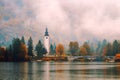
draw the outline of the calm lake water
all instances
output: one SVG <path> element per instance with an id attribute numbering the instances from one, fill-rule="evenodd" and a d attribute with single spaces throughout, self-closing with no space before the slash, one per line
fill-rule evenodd
<path id="1" fill-rule="evenodd" d="M 109 63 L 93 62 L 86 63 L 76 62 L 22 62 L 18 63 L 14 62 L 0 62 L 0 80 L 120 80 L 120 63 Z"/>

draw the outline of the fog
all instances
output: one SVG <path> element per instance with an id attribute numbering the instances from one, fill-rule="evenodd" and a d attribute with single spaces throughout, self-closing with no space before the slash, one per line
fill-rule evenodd
<path id="1" fill-rule="evenodd" d="M 18 34 L 25 34 L 27 37 L 32 36 L 37 40 L 41 38 L 40 37 L 44 35 L 45 28 L 47 27 L 49 31 L 49 33 L 53 42 L 67 42 L 73 40 L 81 42 L 89 40 L 99 39 L 98 40 L 106 39 L 110 41 L 111 41 L 115 39 L 120 39 L 120 13 L 120 4 L 119 6 L 120 0 L 10 0 L 0 0 L 0 29 L 2 29 L 10 27 L 10 29 L 14 27 L 16 31 L 17 29 L 21 30 Z M 4 15 L 5 16 L 7 16 L 10 18 L 5 19 Z M 23 29 L 21 29 L 21 25 Z M 16 34 L 17 33 L 13 34 L 16 35 Z"/>

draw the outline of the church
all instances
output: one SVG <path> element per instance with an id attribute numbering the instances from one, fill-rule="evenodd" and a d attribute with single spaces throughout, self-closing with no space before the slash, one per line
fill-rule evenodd
<path id="1" fill-rule="evenodd" d="M 50 52 L 50 39 L 48 31 L 48 29 L 46 27 L 44 38 L 44 46 L 47 51 L 46 57 L 47 56 L 48 56 Z"/>

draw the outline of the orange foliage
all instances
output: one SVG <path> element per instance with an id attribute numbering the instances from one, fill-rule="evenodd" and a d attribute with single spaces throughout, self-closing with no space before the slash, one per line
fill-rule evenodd
<path id="1" fill-rule="evenodd" d="M 21 46 L 19 56 L 21 58 L 27 58 L 28 56 L 28 52 L 27 48 L 25 44 L 21 44 Z"/>
<path id="2" fill-rule="evenodd" d="M 0 60 L 4 60 L 4 57 L 6 52 L 5 48 L 1 47 L 0 48 Z"/>
<path id="3" fill-rule="evenodd" d="M 103 56 L 106 56 L 107 54 L 107 49 L 108 48 L 104 47 L 102 53 Z"/>
<path id="4" fill-rule="evenodd" d="M 83 57 L 83 55 L 87 55 L 87 51 L 86 48 L 82 46 L 81 48 L 80 46 L 80 53 Z"/>
<path id="5" fill-rule="evenodd" d="M 118 59 L 120 59 L 120 53 L 116 54 L 115 58 Z"/>
<path id="6" fill-rule="evenodd" d="M 62 44 L 58 44 L 56 48 L 56 53 L 61 56 L 64 52 L 64 46 Z"/>

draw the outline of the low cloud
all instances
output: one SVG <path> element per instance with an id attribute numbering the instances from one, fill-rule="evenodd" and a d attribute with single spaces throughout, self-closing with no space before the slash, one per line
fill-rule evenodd
<path id="1" fill-rule="evenodd" d="M 75 40 L 81 42 L 89 40 L 98 39 L 104 39 L 104 38 L 109 40 L 120 39 L 119 35 L 120 33 L 120 7 L 119 5 L 120 1 L 118 0 L 21 0 L 19 3 L 19 0 L 11 0 L 13 1 L 5 0 L 1 0 L 0 3 L 0 20 L 1 26 L 0 24 L 0 29 L 6 28 L 11 28 L 13 27 L 18 29 L 22 26 L 23 29 L 27 37 L 29 36 L 33 36 L 35 39 L 36 40 L 40 39 L 40 37 L 44 35 L 44 33 L 46 26 L 48 27 L 50 34 L 51 37 L 53 42 L 66 42 L 66 43 L 72 40 Z M 21 34 L 23 32 L 21 31 L 16 35 Z M 5 17 L 3 16 L 8 16 L 8 18 L 4 19 Z"/>

